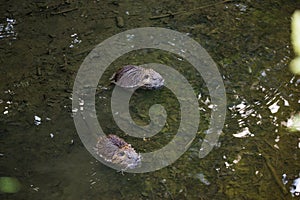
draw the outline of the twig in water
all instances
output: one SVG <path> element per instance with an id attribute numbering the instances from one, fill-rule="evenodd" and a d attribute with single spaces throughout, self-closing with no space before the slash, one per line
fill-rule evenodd
<path id="1" fill-rule="evenodd" d="M 62 14 L 73 11 L 78 9 L 78 7 L 74 7 L 76 8 L 70 8 L 66 9 L 56 12 L 51 12 L 51 15 L 57 15 Z"/>
<path id="2" fill-rule="evenodd" d="M 195 8 L 188 11 L 179 11 L 177 12 L 164 14 L 150 17 L 150 18 L 148 19 L 153 20 L 169 17 L 172 17 L 176 15 L 187 14 L 193 12 L 197 10 L 206 8 L 221 4 L 228 3 L 226 2 L 230 2 L 233 0 L 226 0 L 212 4 L 207 5 Z"/>

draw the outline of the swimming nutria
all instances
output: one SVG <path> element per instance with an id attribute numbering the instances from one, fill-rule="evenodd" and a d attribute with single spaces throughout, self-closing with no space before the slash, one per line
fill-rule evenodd
<path id="1" fill-rule="evenodd" d="M 127 169 L 133 169 L 140 166 L 141 164 L 141 156 L 132 148 L 130 144 L 127 143 L 122 139 L 115 135 L 110 134 L 106 137 L 107 136 L 103 136 L 99 137 L 95 149 L 97 155 L 98 155 L 106 161 L 113 164 L 118 165 L 116 166 L 121 167 L 122 171 L 124 171 Z"/>
<path id="2" fill-rule="evenodd" d="M 140 87 L 144 89 L 157 89 L 163 86 L 164 84 L 164 80 L 160 74 L 152 69 L 144 68 L 139 66 L 129 65 L 125 66 L 120 69 L 115 73 L 113 75 L 110 80 L 115 84 L 121 87 L 126 88 L 136 88 Z"/>

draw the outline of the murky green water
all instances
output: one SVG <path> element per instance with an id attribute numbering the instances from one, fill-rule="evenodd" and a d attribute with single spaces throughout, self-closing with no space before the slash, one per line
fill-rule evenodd
<path id="1" fill-rule="evenodd" d="M 289 72 L 288 65 L 294 55 L 290 43 L 290 16 L 296 8 L 300 8 L 300 1 L 234 1 L 169 17 L 152 20 L 149 17 L 170 12 L 188 11 L 194 8 L 213 3 L 218 1 L 71 1 L 51 1 L 42 0 L 38 1 L 1 1 L 0 6 L 0 120 L 0 177 L 16 177 L 22 188 L 16 193 L 0 193 L 0 199 L 292 199 L 289 189 L 292 182 L 300 174 L 300 165 L 299 132 L 290 132 L 281 124 L 299 110 L 300 79 Z M 201 121 L 197 136 L 190 149 L 173 164 L 158 171 L 141 174 L 121 174 L 99 162 L 88 153 L 78 137 L 72 117 L 71 99 L 73 83 L 78 69 L 86 56 L 96 45 L 112 35 L 129 29 L 147 26 L 163 27 L 186 33 L 204 47 L 218 65 L 226 86 L 228 108 L 225 126 L 218 145 L 209 155 L 202 159 L 197 158 L 200 143 L 209 125 L 210 109 L 206 101 L 209 94 L 202 79 L 187 62 L 181 61 L 174 55 L 152 50 L 135 51 L 123 56 L 112 64 L 100 81 L 96 96 L 97 112 L 108 114 L 97 117 L 105 132 L 117 134 L 133 144 L 138 151 L 145 152 L 161 148 L 173 137 L 180 123 L 179 103 L 168 89 L 149 92 L 138 90 L 131 100 L 131 115 L 138 124 L 147 124 L 149 120 L 148 111 L 150 106 L 156 103 L 162 104 L 168 112 L 167 126 L 158 134 L 148 141 L 126 136 L 115 124 L 110 113 L 110 96 L 113 88 L 107 80 L 114 70 L 125 64 L 142 64 L 150 62 L 156 62 L 172 66 L 187 78 L 197 94 L 201 93 L 199 104 L 201 111 Z M 252 136 L 240 138 L 233 134 L 243 133 L 248 128 Z M 287 174 L 288 182 L 285 186 L 281 180 L 282 174 Z M 34 124 L 34 116 L 41 117 L 41 125 Z M 124 23 L 116 24 L 116 17 L 122 17 Z"/>

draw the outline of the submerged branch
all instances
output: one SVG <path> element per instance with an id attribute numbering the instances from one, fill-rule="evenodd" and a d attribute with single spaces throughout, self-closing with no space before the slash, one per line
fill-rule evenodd
<path id="1" fill-rule="evenodd" d="M 288 192 L 282 183 L 282 182 L 279 177 L 278 177 L 274 168 L 270 162 L 269 160 L 264 157 L 265 160 L 267 165 L 273 176 L 274 177 L 277 184 L 281 189 L 282 191 L 285 195 L 289 193 Z"/>

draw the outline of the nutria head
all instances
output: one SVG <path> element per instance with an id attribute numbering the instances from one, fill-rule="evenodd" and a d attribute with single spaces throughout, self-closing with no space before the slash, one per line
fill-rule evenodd
<path id="1" fill-rule="evenodd" d="M 112 159 L 112 163 L 119 165 L 117 166 L 122 166 L 122 167 L 124 170 L 129 169 L 133 169 L 139 167 L 141 164 L 141 156 L 137 153 L 136 153 L 134 149 L 130 147 L 130 148 L 119 149 L 119 151 L 114 155 Z"/>
<path id="2" fill-rule="evenodd" d="M 143 86 L 142 87 L 149 89 L 157 89 L 161 88 L 164 84 L 164 80 L 162 76 L 157 72 L 152 69 L 145 69 L 144 72 L 144 76 L 142 82 L 143 82 Z"/>

